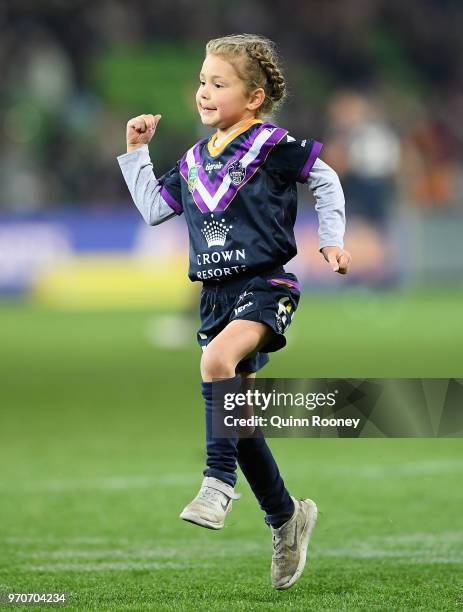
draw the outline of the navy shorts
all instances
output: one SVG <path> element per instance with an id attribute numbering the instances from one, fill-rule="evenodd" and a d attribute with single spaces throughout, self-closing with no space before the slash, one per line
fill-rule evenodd
<path id="1" fill-rule="evenodd" d="M 286 345 L 284 334 L 291 322 L 298 305 L 300 294 L 299 284 L 295 275 L 284 270 L 283 265 L 256 275 L 249 274 L 219 283 L 203 283 L 200 306 L 201 326 L 197 333 L 197 341 L 203 351 L 210 341 L 222 331 L 231 320 L 240 319 L 262 322 L 268 325 L 274 332 L 270 341 L 257 352 L 240 361 L 236 368 L 236 372 L 256 372 L 269 361 L 268 353 L 277 351 Z"/>

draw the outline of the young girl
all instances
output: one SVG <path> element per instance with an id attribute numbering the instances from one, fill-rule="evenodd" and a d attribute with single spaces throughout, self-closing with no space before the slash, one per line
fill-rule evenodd
<path id="1" fill-rule="evenodd" d="M 206 433 L 207 467 L 199 493 L 180 515 L 182 519 L 210 529 L 221 529 L 235 499 L 236 467 L 237 462 L 249 483 L 272 531 L 273 551 L 271 570 L 272 585 L 278 589 L 290 588 L 300 576 L 304 567 L 309 539 L 317 517 L 317 507 L 311 499 L 299 500 L 289 495 L 263 434 L 250 438 L 216 438 L 212 436 L 212 380 L 238 386 L 242 378 L 252 378 L 269 360 L 268 353 L 285 347 L 284 334 L 298 305 L 299 285 L 296 276 L 282 267 L 297 253 L 293 229 L 297 206 L 296 182 L 307 183 L 314 193 L 319 220 L 320 251 L 336 273 L 347 274 L 351 257 L 343 248 L 345 222 L 343 193 L 336 173 L 318 158 L 322 145 L 312 139 L 296 140 L 284 129 L 262 120 L 285 96 L 285 83 L 272 42 L 260 36 L 243 34 L 208 41 L 195 101 L 203 124 L 215 129 L 213 136 L 200 141 L 190 148 L 171 170 L 159 179 L 155 177 L 147 146 L 154 134 L 161 115 L 139 115 L 127 123 L 127 153 L 117 158 L 135 204 L 148 224 L 156 225 L 184 212 L 189 232 L 190 258 L 189 279 L 202 282 L 201 301 L 201 325 L 196 338 L 203 351 L 201 360 L 202 392 L 206 409 Z"/>

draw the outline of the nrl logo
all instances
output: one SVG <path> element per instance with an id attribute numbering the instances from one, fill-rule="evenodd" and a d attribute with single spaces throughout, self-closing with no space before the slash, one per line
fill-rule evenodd
<path id="1" fill-rule="evenodd" d="M 239 160 L 235 160 L 234 162 L 230 163 L 227 170 L 231 180 L 234 185 L 238 185 L 244 180 L 246 172 Z"/>
<path id="2" fill-rule="evenodd" d="M 196 164 L 189 169 L 188 176 L 188 188 L 191 193 L 195 190 L 198 180 L 198 172 L 199 164 Z"/>

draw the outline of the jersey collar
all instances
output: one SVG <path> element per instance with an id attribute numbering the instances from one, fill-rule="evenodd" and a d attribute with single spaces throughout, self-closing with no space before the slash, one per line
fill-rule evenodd
<path id="1" fill-rule="evenodd" d="M 215 143 L 217 138 L 217 134 L 214 134 L 209 140 L 207 145 L 209 154 L 214 157 L 221 153 L 229 143 L 251 127 L 251 126 L 255 124 L 260 124 L 264 122 L 262 120 L 254 119 L 250 119 L 232 132 L 220 145 L 216 147 L 214 143 Z"/>

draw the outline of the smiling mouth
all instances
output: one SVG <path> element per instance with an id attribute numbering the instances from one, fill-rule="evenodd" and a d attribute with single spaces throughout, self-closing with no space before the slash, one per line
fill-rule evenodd
<path id="1" fill-rule="evenodd" d="M 201 106 L 201 110 L 206 111 L 214 111 L 218 109 L 214 108 L 210 108 Z"/>

